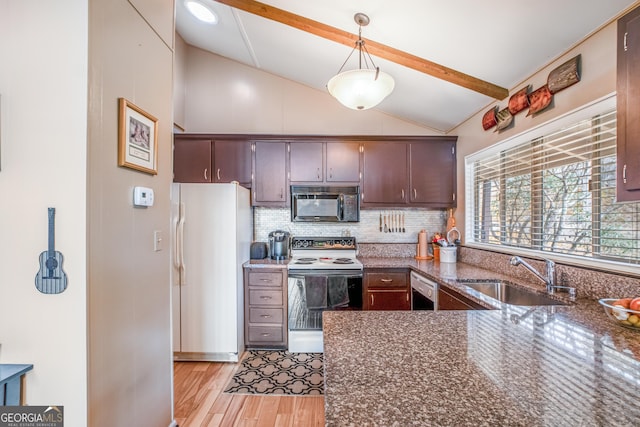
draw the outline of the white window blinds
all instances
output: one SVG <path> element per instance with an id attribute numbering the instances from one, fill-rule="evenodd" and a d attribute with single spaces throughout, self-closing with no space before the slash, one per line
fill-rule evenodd
<path id="1" fill-rule="evenodd" d="M 608 110 L 554 131 L 552 130 L 499 151 L 494 150 L 485 154 L 474 155 L 472 161 L 467 160 L 467 203 L 473 204 L 467 211 L 472 217 L 468 218 L 467 241 L 485 244 L 523 248 L 549 253 L 559 253 L 594 259 L 604 259 L 632 264 L 640 264 L 640 203 L 615 203 L 616 172 L 616 110 Z"/>

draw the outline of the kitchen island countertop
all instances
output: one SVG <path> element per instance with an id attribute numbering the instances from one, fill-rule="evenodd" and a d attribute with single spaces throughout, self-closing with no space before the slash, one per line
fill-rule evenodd
<path id="1" fill-rule="evenodd" d="M 619 426 L 636 425 L 640 416 L 640 331 L 628 330 L 612 323 L 596 300 L 580 299 L 568 306 L 523 307 L 504 305 L 478 311 L 386 311 L 331 311 L 324 314 L 325 416 L 327 426 L 557 426 L 561 425 L 582 426 L 592 425 Z M 410 259 L 362 259 L 365 267 L 393 268 L 398 267 L 411 268 L 452 287 L 461 286 L 443 275 L 440 264 Z M 459 262 L 455 272 L 458 278 L 480 274 L 497 275 Z"/>

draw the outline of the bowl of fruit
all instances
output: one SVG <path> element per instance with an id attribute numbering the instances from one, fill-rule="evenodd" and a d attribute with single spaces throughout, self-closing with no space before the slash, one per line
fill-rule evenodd
<path id="1" fill-rule="evenodd" d="M 603 307 L 607 316 L 620 325 L 624 327 L 633 329 L 640 330 L 640 297 L 636 298 L 610 299 L 600 299 L 599 302 Z"/>

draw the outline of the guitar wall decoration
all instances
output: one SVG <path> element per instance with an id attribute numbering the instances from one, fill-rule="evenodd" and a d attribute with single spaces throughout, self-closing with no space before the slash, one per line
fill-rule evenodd
<path id="1" fill-rule="evenodd" d="M 55 251 L 54 246 L 55 212 L 55 208 L 48 208 L 48 250 L 41 253 L 39 258 L 40 262 L 40 268 L 35 278 L 35 284 L 37 289 L 41 292 L 47 294 L 57 294 L 63 292 L 67 286 L 67 276 L 62 268 L 63 256 L 59 251 Z"/>

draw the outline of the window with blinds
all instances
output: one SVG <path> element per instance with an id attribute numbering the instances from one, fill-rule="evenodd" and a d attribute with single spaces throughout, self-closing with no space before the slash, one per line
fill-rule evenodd
<path id="1" fill-rule="evenodd" d="M 504 149 L 474 156 L 467 164 L 468 202 L 472 203 L 468 223 L 473 230 L 467 230 L 467 239 L 477 243 L 522 248 L 549 253 L 559 253 L 595 259 L 604 259 L 632 264 L 640 264 L 640 203 L 615 203 L 616 173 L 616 110 L 608 110 L 564 127 L 556 131 L 548 131 L 529 140 L 524 140 Z"/>

